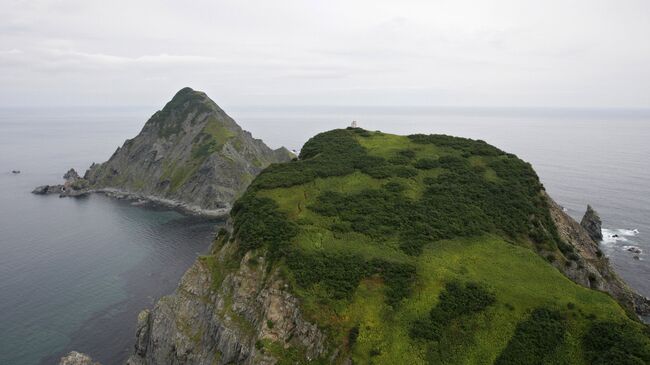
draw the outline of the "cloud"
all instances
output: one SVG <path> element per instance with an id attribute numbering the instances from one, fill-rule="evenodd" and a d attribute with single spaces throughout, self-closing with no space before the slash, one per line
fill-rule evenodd
<path id="1" fill-rule="evenodd" d="M 422 103 L 446 105 L 544 106 L 650 106 L 650 44 L 646 39 L 650 31 L 650 3 L 643 1 L 590 0 L 530 2 L 511 0 L 475 1 L 464 0 L 427 2 L 375 0 L 312 2 L 282 0 L 271 3 L 259 0 L 194 1 L 187 3 L 165 0 L 95 2 L 82 0 L 30 1 L 9 0 L 0 14 L 0 104 L 8 105 L 31 103 L 55 104 L 78 103 L 159 104 L 179 87 L 190 85 L 238 105 L 262 103 L 272 99 L 276 103 L 361 103 Z"/>

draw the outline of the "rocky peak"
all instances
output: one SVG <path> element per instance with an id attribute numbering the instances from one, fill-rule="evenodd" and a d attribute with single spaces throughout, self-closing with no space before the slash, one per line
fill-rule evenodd
<path id="1" fill-rule="evenodd" d="M 598 242 L 603 239 L 602 230 L 601 231 L 602 222 L 597 212 L 589 205 L 580 223 L 581 226 L 587 231 L 589 235 L 594 241 Z"/>
<path id="2" fill-rule="evenodd" d="M 64 180 L 67 181 L 73 181 L 81 179 L 81 178 L 74 168 L 72 168 L 66 172 L 63 176 Z"/>
<path id="3" fill-rule="evenodd" d="M 214 102 L 205 93 L 186 87 L 177 92 L 171 100 L 148 120 L 139 135 L 126 141 L 115 152 L 107 162 L 91 166 L 84 176 L 94 190 L 115 189 L 129 194 L 183 203 L 194 208 L 224 213 L 260 171 L 271 163 L 289 161 L 293 156 L 284 149 L 273 150 L 244 130 Z"/>

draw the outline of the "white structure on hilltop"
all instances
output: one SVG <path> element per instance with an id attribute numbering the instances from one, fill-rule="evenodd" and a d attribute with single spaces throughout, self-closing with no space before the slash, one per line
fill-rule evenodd
<path id="1" fill-rule="evenodd" d="M 353 120 L 351 124 L 351 128 L 357 128 L 357 121 L 355 120 Z"/>

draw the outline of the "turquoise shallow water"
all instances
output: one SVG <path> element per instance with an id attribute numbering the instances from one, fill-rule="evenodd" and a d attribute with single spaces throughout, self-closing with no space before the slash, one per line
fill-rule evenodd
<path id="1" fill-rule="evenodd" d="M 180 277 L 199 253 L 207 249 L 218 223 L 186 218 L 174 212 L 145 209 L 98 195 L 83 199 L 60 199 L 55 196 L 36 196 L 29 193 L 35 185 L 57 182 L 68 168 L 74 167 L 81 173 L 93 162 L 103 162 L 125 139 L 135 136 L 154 109 L 0 109 L 0 365 L 54 363 L 62 353 L 74 349 L 90 353 L 105 364 L 121 363 L 132 349 L 137 312 L 152 305 L 158 297 L 173 291 Z M 609 238 L 601 245 L 619 273 L 638 291 L 650 296 L 650 143 L 650 111 L 505 109 L 312 107 L 304 108 L 225 108 L 243 127 L 273 147 L 284 145 L 291 149 L 299 149 L 308 138 L 322 130 L 345 127 L 354 119 L 364 128 L 402 134 L 421 133 L 443 133 L 483 139 L 532 163 L 549 192 L 573 217 L 580 218 L 588 202 L 599 211 L 609 234 L 619 233 L 619 238 Z M 638 261 L 627 249 L 632 246 L 642 249 Z M 10 174 L 11 169 L 21 169 L 21 175 Z"/>

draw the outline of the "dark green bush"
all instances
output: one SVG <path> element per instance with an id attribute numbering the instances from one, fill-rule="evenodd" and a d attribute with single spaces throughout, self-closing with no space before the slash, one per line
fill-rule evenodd
<path id="1" fill-rule="evenodd" d="M 430 312 L 429 318 L 416 321 L 411 328 L 411 337 L 429 340 L 438 340 L 447 326 L 453 321 L 460 318 L 470 316 L 484 310 L 495 303 L 496 299 L 495 295 L 481 286 L 475 283 L 462 284 L 455 282 L 451 282 L 446 284 L 444 289 L 439 296 L 439 303 Z"/>
<path id="2" fill-rule="evenodd" d="M 412 265 L 395 263 L 377 259 L 366 261 L 360 255 L 323 253 L 312 254 L 304 253 L 294 248 L 286 256 L 286 262 L 292 273 L 298 285 L 304 288 L 309 288 L 316 284 L 326 288 L 330 299 L 350 299 L 361 280 L 365 277 L 377 275 L 383 279 L 386 286 L 386 302 L 391 305 L 396 305 L 409 293 L 415 273 L 415 269 Z"/>
<path id="3" fill-rule="evenodd" d="M 278 258 L 283 252 L 297 232 L 297 228 L 295 224 L 287 219 L 286 215 L 277 209 L 277 204 L 272 199 L 266 198 L 258 198 L 251 195 L 246 195 L 235 204 L 231 213 L 234 218 L 234 232 L 240 239 L 239 251 L 243 253 L 256 248 L 265 247 L 269 249 L 270 257 L 272 259 Z"/>
<path id="4" fill-rule="evenodd" d="M 545 308 L 539 308 L 534 310 L 530 316 L 525 320 L 519 323 L 512 338 L 510 340 L 507 346 L 498 357 L 495 363 L 497 365 L 545 364 L 547 357 L 551 356 L 564 341 L 566 329 L 566 322 L 559 312 Z"/>
<path id="5" fill-rule="evenodd" d="M 503 155 L 504 152 L 495 147 L 488 144 L 484 141 L 480 140 L 471 140 L 471 139 L 455 137 L 446 135 L 433 135 L 416 134 L 407 136 L 415 143 L 422 144 L 434 144 L 440 147 L 446 147 L 466 152 L 473 155 L 494 156 Z"/>
<path id="6" fill-rule="evenodd" d="M 422 159 L 418 159 L 414 164 L 414 168 L 426 170 L 424 169 L 431 169 L 435 168 L 440 167 L 438 160 L 429 158 L 420 158 Z"/>
<path id="7" fill-rule="evenodd" d="M 585 351 L 586 362 L 595 365 L 616 364 L 635 365 L 650 364 L 650 338 L 647 333 L 644 333 L 633 324 L 628 322 L 622 323 L 603 321 L 597 321 L 592 324 L 582 340 Z"/>
<path id="8" fill-rule="evenodd" d="M 416 156 L 416 152 L 412 150 L 408 149 L 406 149 L 398 151 L 398 155 L 402 156 L 408 159 L 412 159 Z"/>

